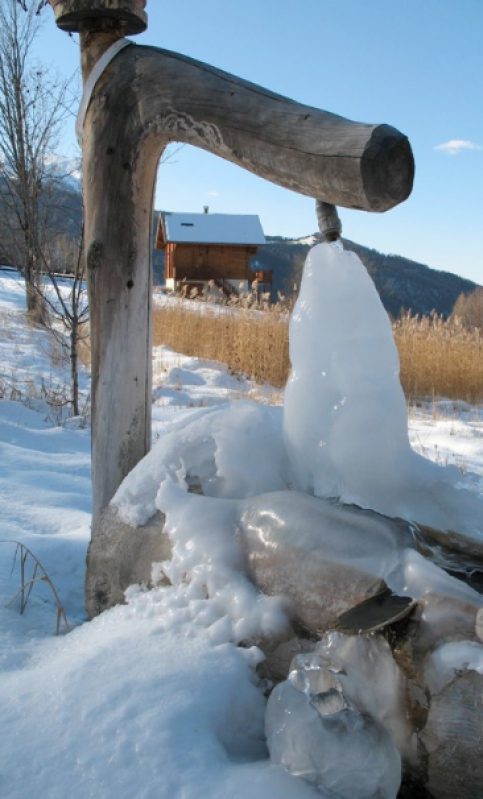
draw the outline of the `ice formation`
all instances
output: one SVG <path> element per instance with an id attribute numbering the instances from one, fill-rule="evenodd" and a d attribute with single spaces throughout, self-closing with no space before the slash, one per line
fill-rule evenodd
<path id="1" fill-rule="evenodd" d="M 325 635 L 312 653 L 298 656 L 292 662 L 288 679 L 278 685 L 269 698 L 265 721 L 267 740 L 272 759 L 281 764 L 291 773 L 317 786 L 322 793 L 341 799 L 394 799 L 398 792 L 401 776 L 401 755 L 406 764 L 417 762 L 418 744 L 405 697 L 406 681 L 395 662 L 389 644 L 381 636 L 346 636 L 332 632 Z M 463 675 L 483 672 L 483 646 L 474 642 L 451 642 L 438 647 L 426 660 L 425 675 L 431 716 L 422 733 L 428 746 L 429 768 L 440 773 L 439 781 L 445 782 L 444 770 L 437 758 L 451 758 L 447 766 L 453 774 L 473 759 L 476 772 L 479 761 L 479 737 L 481 733 L 480 699 L 481 682 L 477 684 L 477 692 L 472 695 L 470 686 L 466 697 L 452 692 L 452 683 Z M 472 778 L 466 776 L 455 793 L 455 783 L 435 792 L 435 796 L 464 796 L 472 799 L 478 792 L 480 774 Z M 462 750 L 455 756 L 455 740 L 458 736 Z M 448 685 L 450 692 L 442 704 L 441 693 Z M 450 725 L 449 739 L 445 741 L 445 727 Z"/>
<path id="2" fill-rule="evenodd" d="M 375 513 L 326 501 L 298 492 L 280 491 L 249 498 L 239 503 L 238 522 L 248 555 L 249 572 L 259 587 L 268 594 L 281 593 L 291 599 L 295 606 L 297 621 L 310 630 L 325 629 L 343 612 L 381 591 L 384 583 L 396 594 L 419 599 L 428 591 L 478 606 L 481 598 L 474 589 L 444 571 L 420 553 L 410 525 L 401 521 L 389 520 Z"/>
<path id="3" fill-rule="evenodd" d="M 280 408 L 271 408 L 247 401 L 239 401 L 224 408 L 206 408 L 192 413 L 189 419 L 174 424 L 152 450 L 124 480 L 113 499 L 124 521 L 135 526 L 145 524 L 157 511 L 156 497 L 159 488 L 168 476 L 187 489 L 193 481 L 200 486 L 205 495 L 220 498 L 244 498 L 268 491 L 285 489 L 281 471 L 283 448 L 281 433 L 282 416 Z"/>
<path id="4" fill-rule="evenodd" d="M 473 671 L 483 675 L 483 646 L 476 642 L 448 642 L 437 648 L 431 655 L 426 664 L 425 673 L 426 682 L 432 693 L 439 693 L 454 677 L 456 672 Z"/>
<path id="5" fill-rule="evenodd" d="M 463 481 L 456 467 L 439 467 L 416 454 L 409 445 L 405 399 L 399 380 L 399 360 L 389 320 L 372 281 L 358 256 L 329 244 L 321 244 L 311 249 L 305 266 L 300 293 L 290 324 L 290 352 L 292 371 L 285 391 L 284 436 L 289 458 L 289 480 L 296 489 L 324 498 L 335 498 L 394 517 L 400 517 L 445 530 L 454 530 L 472 535 L 483 533 L 482 504 L 471 491 L 456 488 Z"/>
<path id="6" fill-rule="evenodd" d="M 340 653 L 336 643 L 328 637 L 312 654 L 296 657 L 291 665 L 288 679 L 277 686 L 270 696 L 265 720 L 267 740 L 272 760 L 281 764 L 295 776 L 300 776 L 321 790 L 341 799 L 395 799 L 401 782 L 401 756 L 386 725 L 389 718 L 393 730 L 397 724 L 405 728 L 398 701 L 399 683 L 397 671 L 386 642 L 375 639 L 353 638 L 349 645 L 349 660 L 344 655 L 344 640 Z M 378 677 L 371 682 L 379 686 L 376 694 L 372 689 L 366 673 L 375 669 Z M 347 675 L 347 665 L 352 673 Z"/>

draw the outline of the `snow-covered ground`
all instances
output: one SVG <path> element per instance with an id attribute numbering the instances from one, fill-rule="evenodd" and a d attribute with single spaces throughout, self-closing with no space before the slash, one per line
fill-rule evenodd
<path id="1" fill-rule="evenodd" d="M 33 795 L 48 799 L 216 799 L 276 796 L 280 799 L 303 799 L 321 794 L 268 760 L 264 732 L 265 695 L 254 670 L 262 655 L 255 645 L 235 645 L 248 639 L 256 626 L 283 624 L 283 603 L 256 598 L 240 575 L 237 550 L 224 552 L 224 570 L 205 571 L 196 562 L 196 548 L 220 547 L 220 542 L 207 535 L 185 539 L 186 520 L 173 518 L 173 528 L 178 524 L 177 552 L 185 555 L 173 560 L 171 576 L 179 581 L 177 589 L 129 590 L 128 602 L 87 623 L 83 605 L 85 561 L 90 525 L 90 433 L 79 424 L 55 425 L 48 391 L 41 391 L 42 382 L 59 387 L 66 379 L 66 364 L 58 357 L 50 358 L 51 344 L 47 333 L 25 326 L 23 287 L 14 273 L 0 272 L 0 378 L 11 388 L 0 402 L 0 497 L 2 516 L 0 555 L 0 796 L 4 799 L 24 799 Z M 266 406 L 272 393 L 229 375 L 222 365 L 203 362 L 160 348 L 154 352 L 153 439 L 186 445 L 185 429 L 197 430 L 198 439 L 211 446 L 210 436 L 223 436 L 224 447 L 218 475 L 205 475 L 215 497 L 233 496 L 234 481 L 245 479 L 242 496 L 250 496 L 249 474 L 256 482 L 273 473 L 283 416 L 282 406 Z M 483 490 L 483 410 L 442 401 L 434 408 L 420 408 L 410 412 L 409 436 L 414 449 L 440 465 L 455 464 L 463 476 L 472 471 L 474 491 Z M 11 569 L 16 541 L 24 543 L 38 558 L 54 583 L 73 631 L 55 638 L 56 603 L 47 583 L 35 584 L 24 615 L 18 613 L 18 602 L 7 606 L 19 586 L 19 561 Z M 181 479 L 175 468 L 172 479 L 165 481 L 163 501 L 175 508 Z M 15 384 L 25 387 L 31 381 L 31 397 L 24 403 L 16 401 Z M 220 601 L 204 603 L 207 581 Z M 243 626 L 244 608 L 259 613 Z M 194 570 L 190 582 L 183 582 L 182 568 Z M 193 533 L 200 524 L 193 504 Z M 83 392 L 88 393 L 88 375 L 83 375 Z M 203 464 L 202 451 L 189 455 Z M 266 491 L 278 488 L 267 479 Z"/>

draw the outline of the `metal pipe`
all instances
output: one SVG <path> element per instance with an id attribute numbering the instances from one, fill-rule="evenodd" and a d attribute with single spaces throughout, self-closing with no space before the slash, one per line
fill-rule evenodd
<path id="1" fill-rule="evenodd" d="M 319 228 L 323 241 L 330 242 L 336 241 L 341 237 L 342 225 L 335 205 L 326 202 L 322 200 L 316 200 L 316 210 Z"/>

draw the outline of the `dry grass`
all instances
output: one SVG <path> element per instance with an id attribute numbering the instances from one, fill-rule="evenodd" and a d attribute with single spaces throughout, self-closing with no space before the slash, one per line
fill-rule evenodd
<path id="1" fill-rule="evenodd" d="M 28 320 L 32 328 L 33 354 L 31 365 L 27 367 L 21 351 L 27 341 L 30 345 L 29 336 L 17 338 L 18 332 L 15 328 L 27 319 L 23 311 L 2 311 L 0 315 L 0 332 L 2 339 L 11 342 L 12 352 L 6 363 L 0 364 L 0 399 L 22 402 L 27 408 L 35 408 L 45 414 L 45 420 L 57 426 L 63 424 L 69 414 L 65 411 L 72 405 L 70 386 L 64 376 L 68 375 L 69 353 L 62 339 L 43 328 L 39 328 Z M 81 330 L 82 339 L 79 343 L 79 358 L 86 368 L 90 368 L 90 350 L 89 327 L 86 323 Z M 86 424 L 90 411 L 90 396 L 82 396 L 80 414 L 83 418 L 83 424 Z M 58 371 L 61 366 L 65 367 L 64 375 Z"/>
<path id="2" fill-rule="evenodd" d="M 289 370 L 287 313 L 277 306 L 268 312 L 257 311 L 252 309 L 223 309 L 201 302 L 193 303 L 172 301 L 163 308 L 155 308 L 153 330 L 155 345 L 166 344 L 181 353 L 226 363 L 234 373 L 243 373 L 260 383 L 267 382 L 278 388 L 285 384 Z M 445 321 L 436 315 L 429 317 L 414 317 L 408 314 L 393 324 L 393 329 L 401 361 L 401 380 L 407 399 L 411 402 L 422 397 L 458 399 L 480 404 L 483 400 L 483 335 L 476 330 L 469 331 L 456 319 Z"/>
<path id="3" fill-rule="evenodd" d="M 90 322 L 86 322 L 81 325 L 79 333 L 78 355 L 81 362 L 88 370 L 91 366 L 91 351 L 90 328 Z"/>
<path id="4" fill-rule="evenodd" d="M 70 628 L 65 611 L 52 581 L 40 562 L 32 552 L 23 543 L 12 540 L 11 541 L 1 540 L 0 544 L 15 545 L 15 553 L 13 558 L 12 573 L 14 569 L 18 558 L 20 570 L 19 581 L 20 584 L 18 590 L 8 604 L 9 607 L 19 600 L 19 611 L 21 615 L 25 612 L 34 586 L 40 583 L 47 584 L 52 594 L 57 608 L 56 617 L 56 634 L 60 635 L 63 623 L 65 632 L 69 632 Z"/>
<path id="5" fill-rule="evenodd" d="M 183 354 L 224 362 L 233 373 L 243 373 L 258 383 L 269 383 L 277 388 L 285 384 L 289 371 L 287 314 L 276 308 L 266 312 L 245 308 L 226 308 L 203 303 L 196 303 L 196 308 L 190 309 L 185 302 L 173 302 L 162 308 L 155 308 L 153 322 L 153 340 L 155 345 L 164 344 Z"/>
<path id="6" fill-rule="evenodd" d="M 468 331 L 457 317 L 447 321 L 435 314 L 430 317 L 412 316 L 408 314 L 394 324 L 393 330 L 401 361 L 401 381 L 407 398 L 409 402 L 422 397 L 444 397 L 478 404 L 483 401 L 483 334 L 476 329 Z"/>

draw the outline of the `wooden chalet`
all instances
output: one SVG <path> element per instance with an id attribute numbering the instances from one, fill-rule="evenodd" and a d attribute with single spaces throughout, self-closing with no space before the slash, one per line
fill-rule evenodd
<path id="1" fill-rule="evenodd" d="M 267 244 L 258 216 L 248 215 L 210 214 L 206 207 L 204 213 L 180 213 L 160 212 L 155 247 L 165 251 L 165 284 L 167 289 L 173 291 L 184 290 L 189 298 L 204 294 L 227 297 L 250 291 L 255 280 L 257 281 L 257 292 L 272 293 L 272 271 L 256 271 L 251 268 L 251 261 L 260 246 Z"/>

